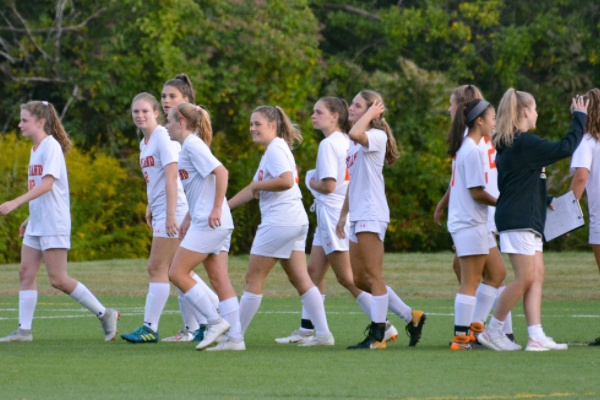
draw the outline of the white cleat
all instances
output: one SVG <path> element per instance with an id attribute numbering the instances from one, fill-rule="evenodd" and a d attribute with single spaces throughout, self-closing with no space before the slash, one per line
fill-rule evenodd
<path id="1" fill-rule="evenodd" d="M 300 347 L 319 346 L 333 346 L 335 343 L 334 336 L 330 333 L 326 335 L 315 335 L 299 344 Z"/>
<path id="2" fill-rule="evenodd" d="M 540 351 L 561 350 L 568 350 L 568 345 L 564 343 L 558 343 L 554 342 L 550 337 L 546 337 L 543 339 L 538 341 L 530 338 L 528 342 L 527 346 L 525 350 L 528 351 Z"/>
<path id="3" fill-rule="evenodd" d="M 8 335 L 8 336 L 0 338 L 0 342 L 29 342 L 33 341 L 33 338 L 31 330 L 26 330 L 20 328 Z"/>
<path id="4" fill-rule="evenodd" d="M 169 342 L 192 342 L 195 336 L 195 333 L 187 329 L 183 329 L 178 332 L 178 333 L 173 336 L 172 336 L 162 339 L 162 341 Z"/>
<path id="5" fill-rule="evenodd" d="M 220 335 L 228 331 L 230 327 L 230 325 L 225 319 L 221 319 L 221 321 L 217 323 L 211 324 L 207 324 L 203 339 L 196 347 L 197 350 L 202 350 L 206 348 L 212 344 L 216 342 Z"/>
<path id="6" fill-rule="evenodd" d="M 310 339 L 314 336 L 314 330 L 307 330 L 299 329 L 290 334 L 289 336 L 275 339 L 276 342 L 282 344 L 286 344 L 293 343 L 300 344 Z"/>
<path id="7" fill-rule="evenodd" d="M 99 318 L 103 329 L 105 334 L 105 341 L 114 341 L 115 337 L 118 332 L 117 327 L 117 322 L 120 318 L 120 314 L 117 310 L 113 309 L 106 309 L 105 314 Z"/>
<path id="8" fill-rule="evenodd" d="M 479 343 L 490 349 L 498 351 L 517 351 L 522 349 L 522 346 L 515 343 L 508 339 L 504 333 L 498 330 L 490 330 L 489 327 L 486 327 L 483 332 L 479 334 L 477 338 Z"/>
<path id="9" fill-rule="evenodd" d="M 215 346 L 207 348 L 206 351 L 241 351 L 246 350 L 245 343 L 243 340 L 239 342 L 235 342 L 228 338 L 227 339 L 220 342 Z"/>
<path id="10" fill-rule="evenodd" d="M 384 337 L 383 341 L 386 342 L 392 342 L 398 338 L 398 332 L 396 328 L 388 321 L 386 321 L 386 329 L 384 333 Z"/>

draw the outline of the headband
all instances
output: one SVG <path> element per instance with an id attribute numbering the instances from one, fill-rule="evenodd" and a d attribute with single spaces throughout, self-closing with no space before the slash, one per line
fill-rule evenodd
<path id="1" fill-rule="evenodd" d="M 482 99 L 467 115 L 467 123 L 469 123 L 476 119 L 478 117 L 479 117 L 482 112 L 490 106 L 490 103 L 485 100 Z"/>
<path id="2" fill-rule="evenodd" d="M 177 110 L 180 116 L 185 120 L 188 125 L 190 124 L 189 120 L 185 117 L 179 108 L 180 107 L 175 107 Z"/>

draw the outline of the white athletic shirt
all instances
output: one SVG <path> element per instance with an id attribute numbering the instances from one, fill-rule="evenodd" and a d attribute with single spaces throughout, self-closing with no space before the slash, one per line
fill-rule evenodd
<path id="1" fill-rule="evenodd" d="M 350 182 L 348 191 L 349 203 L 349 218 L 350 222 L 361 221 L 377 221 L 389 223 L 390 219 L 390 213 L 385 194 L 385 189 L 383 173 L 387 141 L 387 135 L 384 131 L 377 129 L 371 129 L 365 132 L 368 138 L 368 149 L 353 141 L 350 141 L 346 162 L 350 177 Z"/>
<path id="2" fill-rule="evenodd" d="M 28 186 L 30 191 L 42 182 L 43 176 L 52 175 L 55 179 L 51 190 L 39 197 L 29 202 L 29 220 L 26 230 L 26 234 L 32 236 L 60 236 L 71 235 L 70 197 L 68 179 L 65 158 L 60 145 L 53 136 L 47 136 L 37 147 L 33 147 L 30 154 L 30 160 L 28 170 Z"/>
<path id="3" fill-rule="evenodd" d="M 146 181 L 148 202 L 151 208 L 153 217 L 162 214 L 166 214 L 166 179 L 164 167 L 169 164 L 178 162 L 179 155 L 181 148 L 180 144 L 171 140 L 166 129 L 159 125 L 152 133 L 148 142 L 144 137 L 140 144 L 140 165 Z M 187 211 L 187 203 L 181 182 L 178 178 L 177 181 L 177 190 L 178 192 L 176 210 L 177 215 L 185 214 Z"/>
<path id="4" fill-rule="evenodd" d="M 590 232 L 600 232 L 600 152 L 600 143 L 593 138 L 589 133 L 586 133 L 583 138 L 580 144 L 572 156 L 571 167 L 571 172 L 574 173 L 576 168 L 586 168 L 589 172 L 588 179 L 586 185 L 586 189 L 590 222 Z"/>
<path id="5" fill-rule="evenodd" d="M 261 160 L 257 171 L 254 177 L 253 181 L 265 181 L 278 177 L 286 172 L 292 172 L 294 181 L 294 185 L 289 189 L 277 192 L 267 191 L 260 191 L 261 225 L 282 226 L 296 226 L 308 224 L 308 218 L 301 201 L 302 197 L 298 184 L 299 179 L 294 158 L 287 144 L 282 138 L 276 137 L 269 144 Z"/>
<path id="6" fill-rule="evenodd" d="M 213 208 L 216 188 L 216 177 L 212 172 L 218 167 L 222 165 L 220 161 L 214 156 L 206 144 L 198 137 L 194 135 L 189 135 L 185 140 L 182 147 L 178 162 L 179 176 L 183 185 L 188 202 L 193 226 L 208 230 L 212 230 L 208 223 L 208 218 Z M 233 229 L 233 221 L 226 197 L 223 202 L 220 224 L 216 229 Z"/>
<path id="7" fill-rule="evenodd" d="M 314 179 L 318 182 L 322 181 L 327 178 L 332 178 L 336 180 L 336 189 L 331 193 L 325 194 L 314 191 L 315 199 L 318 203 L 336 209 L 341 210 L 346 194 L 349 181 L 349 176 L 346 164 L 346 157 L 348 153 L 349 145 L 349 140 L 347 135 L 337 130 L 321 141 L 318 151 Z"/>
<path id="8" fill-rule="evenodd" d="M 496 150 L 492 144 L 492 140 L 484 136 L 479 143 L 479 147 L 483 154 L 484 163 L 485 179 L 486 184 L 485 189 L 488 193 L 496 198 L 499 196 L 499 191 L 497 181 L 498 174 L 495 161 L 496 155 Z M 495 223 L 495 206 L 488 206 L 487 226 L 490 232 L 498 232 Z"/>
<path id="9" fill-rule="evenodd" d="M 487 206 L 477 202 L 473 199 L 468 188 L 482 187 L 486 187 L 483 154 L 478 146 L 473 139 L 467 136 L 452 161 L 452 174 L 448 216 L 448 230 L 452 233 L 457 232 L 463 229 L 487 223 Z"/>

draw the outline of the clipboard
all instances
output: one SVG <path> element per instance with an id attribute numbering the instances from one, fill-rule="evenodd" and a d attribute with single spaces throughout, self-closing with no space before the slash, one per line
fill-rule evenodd
<path id="1" fill-rule="evenodd" d="M 567 193 L 554 199 L 552 203 L 554 210 L 547 208 L 545 227 L 544 230 L 544 237 L 547 242 L 583 226 L 585 223 L 582 210 L 578 200 L 575 197 L 572 190 Z"/>

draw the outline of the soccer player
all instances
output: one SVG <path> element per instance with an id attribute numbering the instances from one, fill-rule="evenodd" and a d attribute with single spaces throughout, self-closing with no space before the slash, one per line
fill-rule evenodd
<path id="1" fill-rule="evenodd" d="M 85 285 L 69 276 L 67 270 L 67 252 L 70 247 L 71 221 L 69 188 L 66 164 L 64 154 L 70 150 L 71 142 L 64 129 L 53 105 L 45 101 L 31 101 L 22 105 L 19 126 L 24 136 L 32 140 L 34 145 L 31 151 L 28 173 L 29 192 L 0 205 L 0 215 L 5 216 L 21 205 L 29 202 L 29 216 L 20 227 L 19 236 L 23 238 L 19 276 L 20 287 L 19 296 L 19 328 L 6 337 L 0 338 L 0 342 L 33 341 L 32 324 L 38 297 L 36 277 L 43 261 L 46 267 L 50 283 L 53 287 L 67 294 L 99 318 L 107 341 L 112 341 L 117 333 L 117 322 L 120 314 L 115 310 L 105 308 Z"/>

